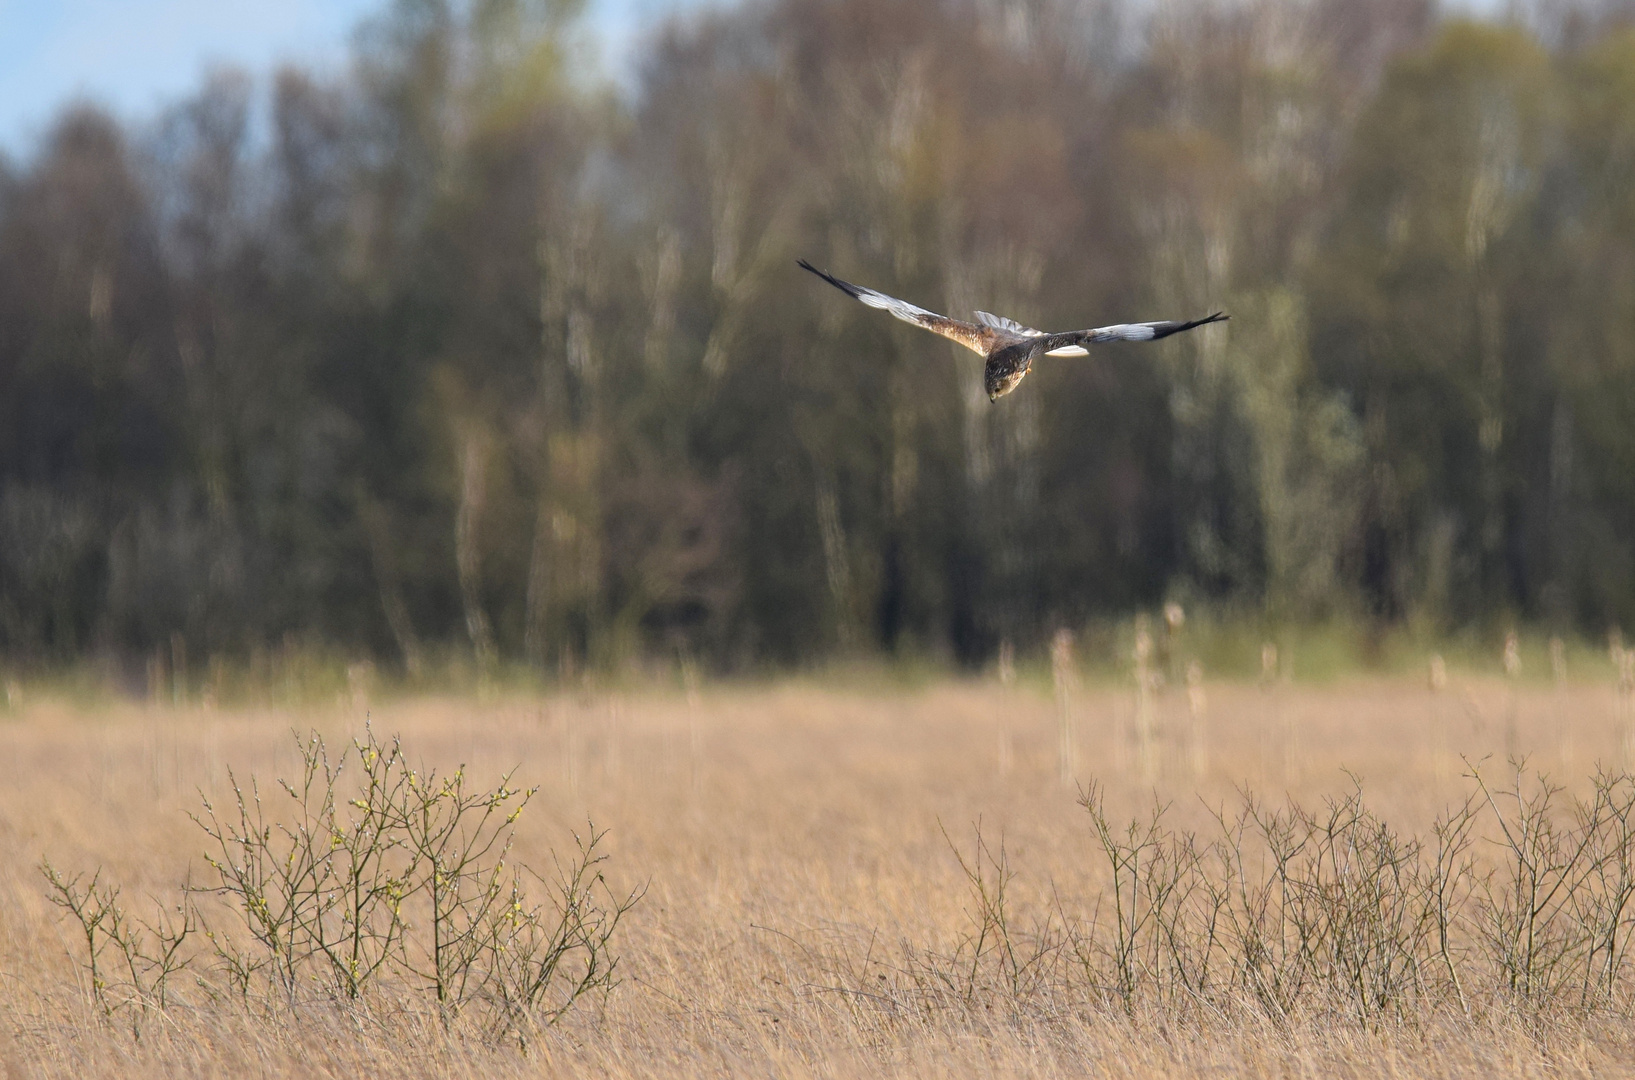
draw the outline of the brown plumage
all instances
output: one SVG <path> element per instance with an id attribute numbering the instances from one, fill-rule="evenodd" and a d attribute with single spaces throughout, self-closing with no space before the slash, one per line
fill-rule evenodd
<path id="1" fill-rule="evenodd" d="M 1210 323 L 1226 320 L 1229 316 L 1219 312 L 1200 319 L 1185 321 L 1162 321 L 1114 325 L 1065 333 L 1049 334 L 985 312 L 976 312 L 977 323 L 967 323 L 931 312 L 882 293 L 838 279 L 801 259 L 798 264 L 862 303 L 955 341 L 985 358 L 984 384 L 991 401 L 1010 392 L 1026 376 L 1036 356 L 1087 356 L 1086 344 L 1114 341 L 1151 341 Z"/>

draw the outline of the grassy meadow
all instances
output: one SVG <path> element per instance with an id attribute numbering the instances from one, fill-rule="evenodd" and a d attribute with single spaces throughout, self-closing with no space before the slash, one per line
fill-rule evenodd
<path id="1" fill-rule="evenodd" d="M 1403 991 L 1408 1007 L 1271 1009 L 1220 997 L 1121 996 L 1091 971 L 1111 970 L 1094 945 L 1117 920 L 1108 861 L 1080 795 L 1091 789 L 1115 826 L 1167 803 L 1169 825 L 1212 833 L 1211 807 L 1230 815 L 1248 788 L 1275 807 L 1290 799 L 1314 809 L 1360 785 L 1365 804 L 1398 834 L 1428 837 L 1438 816 L 1473 793 L 1465 758 L 1500 783 L 1508 750 L 1582 798 L 1597 767 L 1623 768 L 1629 707 L 1611 678 L 1524 683 L 1493 677 L 1341 679 L 1324 684 L 1184 681 L 1138 694 L 1133 684 L 1063 678 L 827 686 L 815 679 L 759 686 L 368 700 L 365 690 L 297 708 L 86 702 L 18 691 L 0 726 L 0 1058 L 8 1076 L 788 1076 L 1600 1076 L 1635 1073 L 1626 982 L 1592 1008 L 1566 989 L 1521 1005 L 1472 985 L 1486 968 L 1471 944 L 1458 1008 L 1428 991 Z M 185 811 L 228 797 L 228 769 L 266 790 L 301 767 L 295 733 L 320 732 L 333 746 L 362 733 L 366 715 L 376 734 L 400 734 L 409 759 L 492 783 L 507 771 L 540 790 L 518 822 L 514 862 L 548 870 L 590 820 L 607 832 L 603 870 L 614 892 L 647 889 L 614 938 L 619 984 L 526 1040 L 488 1039 L 401 994 L 347 1006 L 310 993 L 297 1005 L 235 999 L 194 980 L 160 1013 L 103 1015 L 88 984 L 77 926 L 48 901 L 41 857 L 68 874 L 100 870 L 134 917 L 178 901 L 180 882 L 206 880 L 204 836 Z M 1474 822 L 1469 853 L 1502 866 L 1494 817 Z M 1462 918 L 1477 910 L 1468 880 Z"/>

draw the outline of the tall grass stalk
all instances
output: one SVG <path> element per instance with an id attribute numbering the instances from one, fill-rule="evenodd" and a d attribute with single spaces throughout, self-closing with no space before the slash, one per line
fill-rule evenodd
<path id="1" fill-rule="evenodd" d="M 1136 686 L 1136 699 L 1135 716 L 1138 766 L 1144 782 L 1151 783 L 1156 779 L 1156 766 L 1154 742 L 1154 729 L 1155 725 L 1153 695 L 1156 677 L 1150 666 L 1153 653 L 1153 640 L 1144 614 L 1137 619 L 1133 649 L 1133 655 Z"/>
<path id="2" fill-rule="evenodd" d="M 1204 674 L 1202 666 L 1196 659 L 1187 664 L 1186 677 L 1190 723 L 1188 746 L 1188 760 L 1194 779 L 1200 779 L 1208 772 L 1207 712 L 1207 698 L 1204 688 Z"/>
<path id="3" fill-rule="evenodd" d="M 1065 787 L 1073 784 L 1076 765 L 1076 751 L 1072 699 L 1076 681 L 1073 633 L 1065 628 L 1057 631 L 1053 638 L 1051 646 L 1052 675 L 1057 717 L 1058 769 L 1059 780 Z"/>

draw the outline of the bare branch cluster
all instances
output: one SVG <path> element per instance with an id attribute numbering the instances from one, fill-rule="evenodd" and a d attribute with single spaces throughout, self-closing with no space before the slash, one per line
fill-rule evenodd
<path id="1" fill-rule="evenodd" d="M 118 889 L 42 866 L 54 899 L 80 927 L 92 995 L 105 1014 L 139 1018 L 172 1002 L 174 977 L 185 969 L 208 994 L 293 1006 L 317 998 L 359 1008 L 381 1000 L 429 1001 L 445 1023 L 468 1022 L 488 1038 L 520 1038 L 557 1020 L 586 996 L 603 995 L 617 983 L 613 939 L 619 923 L 642 893 L 615 894 L 601 873 L 603 832 L 591 826 L 549 877 L 510 861 L 516 823 L 536 789 L 513 788 L 510 773 L 489 789 L 470 783 L 463 767 L 447 775 L 410 767 L 398 738 L 385 743 L 368 730 L 335 756 L 318 734 L 299 742 L 302 766 L 295 780 L 281 779 L 266 797 L 253 777 L 243 785 L 232 775 L 232 802 L 220 808 L 206 797 L 194 819 L 208 840 L 209 884 L 184 884 L 179 906 L 151 923 L 135 920 L 118 904 Z M 544 885 L 550 898 L 542 903 L 530 895 L 529 884 Z"/>
<path id="2" fill-rule="evenodd" d="M 1630 950 L 1635 914 L 1635 777 L 1599 773 L 1587 798 L 1570 798 L 1545 778 L 1516 763 L 1501 784 L 1473 766 L 1470 793 L 1421 836 L 1400 832 L 1367 806 L 1360 785 L 1318 807 L 1273 807 L 1245 790 L 1234 809 L 1216 809 L 1206 833 L 1172 829 L 1163 804 L 1124 824 L 1109 817 L 1101 790 L 1093 785 L 1081 795 L 1107 887 L 1081 908 L 1059 897 L 1033 913 L 1019 913 L 1012 898 L 1015 872 L 1003 843 L 990 840 L 978 825 L 971 852 L 954 851 L 969 890 L 968 929 L 947 946 L 904 945 L 895 959 L 871 945 L 860 964 L 850 948 L 823 948 L 811 954 L 825 973 L 824 991 L 838 991 L 849 1004 L 901 1019 L 952 1010 L 975 1016 L 1039 1019 L 1103 1008 L 1176 1020 L 1233 1020 L 1252 1015 L 1277 1024 L 1329 1022 L 1372 1029 L 1454 1018 L 1627 1015 L 1635 998 Z"/>

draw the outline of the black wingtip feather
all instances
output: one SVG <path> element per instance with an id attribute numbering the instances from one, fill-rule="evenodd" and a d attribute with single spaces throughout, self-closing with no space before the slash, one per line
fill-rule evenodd
<path id="1" fill-rule="evenodd" d="M 1186 322 L 1177 328 L 1175 332 L 1185 331 L 1197 327 L 1217 322 L 1229 320 L 1230 316 L 1222 312 L 1216 312 L 1206 317 Z"/>
<path id="2" fill-rule="evenodd" d="M 1223 312 L 1217 312 L 1204 318 L 1180 322 L 1164 322 L 1149 324 L 1154 327 L 1153 341 L 1215 322 L 1224 321 L 1230 318 Z"/>
<path id="3" fill-rule="evenodd" d="M 817 268 L 802 257 L 797 260 L 798 265 L 818 276 L 843 292 L 855 299 L 859 296 L 860 290 L 855 286 Z"/>

